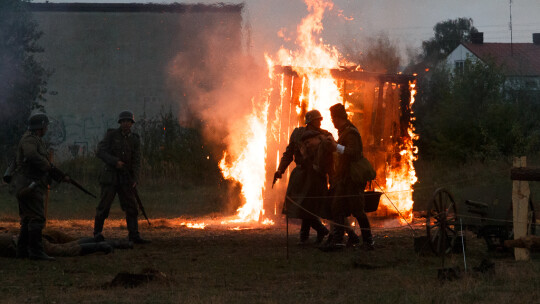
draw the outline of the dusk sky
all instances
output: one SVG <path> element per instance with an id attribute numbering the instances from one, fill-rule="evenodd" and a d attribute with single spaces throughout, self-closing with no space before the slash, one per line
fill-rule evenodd
<path id="1" fill-rule="evenodd" d="M 323 36 L 325 42 L 340 47 L 356 39 L 358 44 L 365 43 L 364 39 L 384 32 L 403 49 L 420 49 L 421 42 L 433 36 L 433 26 L 440 21 L 462 17 L 471 17 L 479 31 L 484 33 L 484 42 L 510 42 L 509 22 L 510 18 L 510 0 L 397 0 L 334 0 L 334 10 L 325 13 Z M 264 51 L 272 55 L 284 42 L 277 34 L 281 29 L 292 36 L 303 17 L 307 15 L 306 4 L 300 0 L 247 0 L 213 1 L 205 0 L 181 1 L 112 0 L 56 0 L 48 2 L 65 3 L 72 2 L 117 3 L 155 3 L 164 4 L 176 2 L 183 3 L 245 3 L 244 16 L 244 23 L 252 27 L 252 53 L 257 59 L 262 61 Z M 540 0 L 512 0 L 513 42 L 532 42 L 532 33 L 540 31 Z"/>

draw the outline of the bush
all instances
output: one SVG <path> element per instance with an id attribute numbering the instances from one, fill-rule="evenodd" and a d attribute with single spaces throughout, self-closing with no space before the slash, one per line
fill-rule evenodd
<path id="1" fill-rule="evenodd" d="M 219 159 L 215 159 L 212 147 L 204 143 L 200 129 L 196 128 L 187 128 L 180 126 L 176 117 L 169 110 L 169 113 L 163 113 L 152 119 L 143 118 L 138 121 L 136 131 L 141 135 L 142 151 L 142 164 L 141 173 L 142 177 L 174 179 L 185 179 L 198 182 L 203 181 L 215 180 L 221 178 L 221 174 L 218 165 Z"/>
<path id="2" fill-rule="evenodd" d="M 537 154 L 540 140 L 540 124 L 535 116 L 540 107 L 531 95 L 522 94 L 519 99 L 515 99 L 515 94 L 509 94 L 505 89 L 505 78 L 501 70 L 493 64 L 467 61 L 463 73 L 459 74 L 451 73 L 445 66 L 435 69 L 429 82 L 419 83 L 418 102 L 415 106 L 417 132 L 420 136 L 418 143 L 421 155 L 426 158 L 463 162 L 473 159 L 483 161 L 518 155 Z"/>

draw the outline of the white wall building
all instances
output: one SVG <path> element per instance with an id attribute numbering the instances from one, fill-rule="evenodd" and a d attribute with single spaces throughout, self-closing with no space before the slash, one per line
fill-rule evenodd
<path id="1" fill-rule="evenodd" d="M 478 33 L 472 37 L 472 43 L 462 43 L 453 51 L 448 56 L 446 60 L 447 65 L 457 73 L 463 70 L 467 59 L 471 61 L 493 62 L 502 68 L 506 78 L 506 83 L 508 88 L 516 90 L 536 91 L 540 92 L 540 33 L 533 34 L 533 43 L 483 43 L 483 33 Z"/>

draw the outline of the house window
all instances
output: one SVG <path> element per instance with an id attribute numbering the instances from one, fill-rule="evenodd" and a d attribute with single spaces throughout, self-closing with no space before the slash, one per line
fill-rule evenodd
<path id="1" fill-rule="evenodd" d="M 455 62 L 454 69 L 454 73 L 459 74 L 463 74 L 465 62 L 464 60 L 456 60 Z"/>

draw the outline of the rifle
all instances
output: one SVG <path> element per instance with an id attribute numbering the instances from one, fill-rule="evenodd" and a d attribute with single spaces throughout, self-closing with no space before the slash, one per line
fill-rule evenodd
<path id="1" fill-rule="evenodd" d="M 58 181 L 62 181 L 68 175 L 59 169 L 53 166 L 49 172 L 50 176 L 54 179 Z M 95 195 L 86 189 L 80 184 L 76 181 L 70 177 L 69 177 L 68 181 L 65 181 L 73 185 L 85 193 L 93 197 L 93 198 L 97 198 L 96 195 Z"/>
<path id="2" fill-rule="evenodd" d="M 140 198 L 137 190 L 135 186 L 133 189 L 134 194 L 138 204 L 139 208 L 141 211 L 141 212 L 147 221 L 149 225 L 150 227 L 151 225 L 151 224 L 147 215 L 145 211 L 144 207 Z"/>

